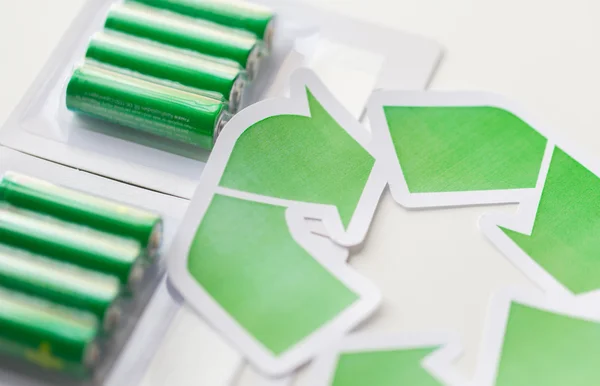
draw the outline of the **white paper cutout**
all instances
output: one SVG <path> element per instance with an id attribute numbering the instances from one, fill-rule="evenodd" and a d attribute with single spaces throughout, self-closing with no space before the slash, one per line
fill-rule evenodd
<path id="1" fill-rule="evenodd" d="M 451 364 L 461 353 L 462 349 L 457 337 L 445 332 L 430 332 L 432 333 L 394 334 L 373 334 L 361 333 L 351 334 L 327 349 L 317 359 L 311 378 L 314 386 L 327 386 L 331 384 L 337 368 L 338 357 L 342 354 L 347 353 L 383 350 L 407 350 L 439 346 L 441 347 L 422 359 L 421 366 L 434 378 L 445 385 L 454 386 L 465 385 L 465 380 L 452 368 Z"/>
<path id="2" fill-rule="evenodd" d="M 177 286 L 217 328 L 236 343 L 246 354 L 251 362 L 265 372 L 275 375 L 285 374 L 314 356 L 324 343 L 341 337 L 375 308 L 379 299 L 375 288 L 343 265 L 349 253 L 345 247 L 361 244 L 366 235 L 383 190 L 388 179 L 393 197 L 400 204 L 408 208 L 429 208 L 508 203 L 520 203 L 518 216 L 486 214 L 481 221 L 481 230 L 508 258 L 558 302 L 565 302 L 570 293 L 499 231 L 498 224 L 523 233 L 530 233 L 532 228 L 553 151 L 557 142 L 565 151 L 565 141 L 560 141 L 538 122 L 510 103 L 494 95 L 475 93 L 437 93 L 381 91 L 374 94 L 369 103 L 368 114 L 374 138 L 371 143 L 368 133 L 353 120 L 310 73 L 302 71 L 294 75 L 291 100 L 273 100 L 260 103 L 247 109 L 232 120 L 223 134 L 201 181 L 202 189 L 197 193 L 186 221 L 187 229 L 179 237 L 170 269 L 171 275 Z M 367 295 L 367 303 L 349 311 L 344 317 L 347 322 L 329 326 L 329 333 L 320 331 L 289 353 L 276 360 L 258 346 L 215 304 L 206 305 L 211 301 L 186 274 L 185 265 L 187 250 L 197 226 L 214 193 L 251 201 L 286 207 L 286 220 L 294 239 L 331 271 L 344 277 Z M 410 194 L 394 151 L 382 107 L 386 105 L 435 106 L 495 106 L 512 112 L 548 139 L 535 188 L 471 192 Z M 235 142 L 244 129 L 265 117 L 283 114 L 309 115 L 308 105 L 303 96 L 306 85 L 329 113 L 358 142 L 376 157 L 376 163 L 349 226 L 346 230 L 335 207 L 311 203 L 303 203 L 263 196 L 217 186 Z M 446 348 L 431 355 L 423 364 L 442 381 L 452 385 L 464 385 L 468 383 L 454 372 L 449 362 L 457 355 L 448 355 L 453 344 L 449 344 Z M 487 352 L 478 366 L 477 377 L 472 386 L 491 384 L 489 367 L 495 362 Z M 428 341 L 434 335 L 420 335 L 416 334 L 396 341 L 398 345 Z M 503 330 L 498 334 L 498 321 L 506 316 L 493 310 L 488 329 L 502 338 Z M 367 338 L 357 345 L 365 348 L 377 343 L 377 339 Z M 317 239 L 315 233 L 325 234 L 338 244 L 333 244 L 323 237 Z M 573 157 L 582 163 L 582 156 Z M 572 301 L 566 308 L 575 307 Z"/>
<path id="3" fill-rule="evenodd" d="M 431 193 L 410 193 L 396 155 L 383 108 L 385 106 L 439 106 L 443 107 L 458 106 L 491 106 L 510 111 L 527 123 L 544 137 L 548 138 L 548 130 L 542 130 L 539 121 L 527 114 L 520 108 L 514 104 L 494 94 L 467 92 L 462 93 L 458 92 L 392 91 L 378 91 L 373 94 L 367 106 L 367 114 L 373 136 L 373 145 L 379 161 L 383 164 L 393 197 L 401 205 L 407 208 L 427 208 L 514 203 L 520 203 L 538 200 L 536 189 L 521 189 L 457 192 Z M 548 157 L 551 153 L 552 144 L 547 142 L 544 162 L 549 162 Z"/>
<path id="4" fill-rule="evenodd" d="M 558 147 L 575 160 L 597 176 L 600 176 L 600 162 L 596 159 L 587 155 L 571 143 L 563 138 L 557 138 L 557 135 L 553 135 L 554 141 L 548 140 L 552 147 L 549 154 L 548 147 L 535 190 L 534 199 L 522 201 L 517 215 L 511 216 L 504 214 L 490 213 L 481 217 L 479 226 L 484 235 L 516 266 L 530 278 L 538 286 L 547 293 L 557 296 L 566 297 L 574 297 L 593 300 L 600 296 L 600 289 L 581 294 L 575 295 L 535 261 L 498 227 L 504 227 L 526 235 L 531 236 L 539 204 L 551 161 L 551 152 Z"/>
<path id="5" fill-rule="evenodd" d="M 173 284 L 183 295 L 188 303 L 229 340 L 236 347 L 246 355 L 248 360 L 266 374 L 274 376 L 284 375 L 309 360 L 326 344 L 340 338 L 371 314 L 379 306 L 380 294 L 376 287 L 344 263 L 348 252 L 340 246 L 356 245 L 363 241 L 386 183 L 376 161 L 348 228 L 345 230 L 336 207 L 325 205 L 291 201 L 224 188 L 218 185 L 237 140 L 244 131 L 255 123 L 272 116 L 286 114 L 311 116 L 306 95 L 307 88 L 345 131 L 369 152 L 369 134 L 331 95 L 324 86 L 310 71 L 302 70 L 295 73 L 292 79 L 292 99 L 272 99 L 255 104 L 235 115 L 223 131 L 201 178 L 200 184 L 172 249 L 169 267 L 169 276 Z M 196 281 L 187 270 L 188 249 L 213 197 L 217 194 L 286 208 L 286 218 L 292 237 L 317 260 L 360 297 L 354 304 L 294 347 L 279 356 L 275 356 L 266 349 L 227 313 Z M 325 238 L 311 233 L 305 218 L 321 219 L 331 237 L 338 245 Z"/>
<path id="6" fill-rule="evenodd" d="M 577 299 L 566 299 L 559 296 L 547 296 L 522 291 L 517 288 L 511 288 L 499 293 L 492 299 L 491 306 L 487 321 L 479 357 L 478 365 L 474 378 L 471 383 L 472 386 L 495 386 L 498 369 L 500 363 L 510 309 L 513 303 L 519 304 L 560 315 L 600 323 L 600 310 L 596 307 L 590 307 L 588 302 Z M 590 379 L 590 385 L 596 382 Z"/>

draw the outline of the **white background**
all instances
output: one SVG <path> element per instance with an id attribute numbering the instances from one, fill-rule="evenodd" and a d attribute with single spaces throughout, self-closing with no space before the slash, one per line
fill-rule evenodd
<path id="1" fill-rule="evenodd" d="M 324 7 L 366 20 L 424 35 L 442 43 L 446 49 L 445 59 L 431 85 L 432 89 L 480 90 L 496 92 L 514 99 L 593 155 L 600 147 L 600 98 L 597 92 L 600 85 L 600 3 L 596 0 L 336 0 L 307 0 Z M 409 213 L 395 205 L 386 193 L 366 246 L 352 261 L 352 265 L 379 284 L 386 300 L 381 311 L 365 328 L 370 330 L 407 331 L 447 328 L 456 330 L 463 340 L 467 352 L 458 364 L 459 370 L 469 377 L 476 365 L 479 338 L 490 294 L 507 284 L 533 286 L 481 237 L 476 225 L 477 218 L 491 208 L 477 208 Z M 6 119 L 38 72 L 84 0 L 0 0 L 0 123 Z M 145 386 L 217 384 L 216 379 L 227 379 L 225 374 L 208 379 L 201 376 L 206 370 L 230 372 L 232 363 L 238 359 L 233 352 L 211 362 L 212 355 L 201 356 L 198 364 L 187 359 L 176 376 L 158 368 L 145 380 Z M 239 385 L 253 385 L 251 372 L 244 370 Z M 182 355 L 188 351 L 182 339 L 172 350 Z M 298 384 L 309 385 L 303 373 Z M 515 210 L 509 205 L 502 210 Z M 212 339 L 215 348 L 220 343 Z"/>

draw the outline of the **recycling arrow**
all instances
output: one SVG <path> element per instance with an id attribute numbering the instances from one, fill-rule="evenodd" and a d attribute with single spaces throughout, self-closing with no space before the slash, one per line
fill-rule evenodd
<path id="1" fill-rule="evenodd" d="M 357 207 L 375 163 L 374 157 L 336 121 L 316 98 L 310 90 L 306 88 L 306 97 L 311 116 L 288 114 L 270 116 L 253 124 L 236 142 L 219 185 L 223 187 L 245 192 L 287 200 L 332 205 L 339 211 L 343 224 L 347 227 Z"/>
<path id="2" fill-rule="evenodd" d="M 513 230 L 501 227 L 502 231 L 532 259 L 570 291 L 579 294 L 600 289 L 600 240 L 598 236 L 600 229 L 600 178 L 560 149 L 555 147 L 531 235 L 519 233 Z"/>
<path id="3" fill-rule="evenodd" d="M 493 301 L 476 377 L 474 384 L 481 386 L 493 385 L 498 386 L 529 386 L 533 385 L 556 386 L 588 386 L 600 384 L 600 368 L 596 360 L 600 354 L 600 316 L 597 310 L 584 303 L 565 302 L 559 298 L 540 297 L 522 294 L 506 298 L 503 293 Z"/>
<path id="4" fill-rule="evenodd" d="M 497 190 L 535 187 L 538 173 L 547 140 L 525 122 L 513 114 L 503 109 L 486 106 L 452 106 L 448 107 L 432 106 L 423 107 L 407 106 L 384 106 L 384 112 L 388 123 L 393 145 L 410 191 L 414 193 Z"/>
<path id="5" fill-rule="evenodd" d="M 515 115 L 516 108 L 502 98 L 486 94 L 470 93 L 455 93 L 379 91 L 372 96 L 367 111 L 374 137 L 377 160 L 382 161 L 387 173 L 393 198 L 401 205 L 411 208 L 456 206 L 520 202 L 526 195 L 525 191 L 535 188 L 540 170 L 547 148 L 547 138 L 531 124 L 532 120 L 524 114 Z"/>
<path id="6" fill-rule="evenodd" d="M 461 375 L 452 369 L 451 364 L 460 356 L 461 348 L 456 336 L 441 332 L 429 332 L 398 334 L 380 333 L 363 333 L 351 334 L 324 349 L 316 359 L 311 372 L 311 385 L 320 386 L 362 386 L 366 385 L 389 386 L 393 385 L 436 386 L 449 384 L 463 386 L 465 382 Z"/>
<path id="7" fill-rule="evenodd" d="M 433 353 L 438 347 L 423 348 L 347 353 L 341 354 L 335 370 L 334 378 L 331 384 L 333 386 L 362 386 L 367 385 L 390 386 L 404 385 L 421 386 L 437 386 L 441 385 L 421 364 L 424 358 Z"/>
<path id="8" fill-rule="evenodd" d="M 274 206 L 215 194 L 190 247 L 188 259 L 188 269 L 191 275 L 217 303 L 267 349 L 277 355 L 288 350 L 347 308 L 358 301 L 360 296 L 328 271 L 292 238 L 286 224 L 285 207 Z M 310 285 L 306 284 L 310 277 Z"/>

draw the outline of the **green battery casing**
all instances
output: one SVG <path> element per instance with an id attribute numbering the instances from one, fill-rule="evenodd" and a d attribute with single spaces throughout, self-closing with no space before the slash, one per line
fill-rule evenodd
<path id="1" fill-rule="evenodd" d="M 224 59 L 219 59 L 189 51 L 184 50 L 119 33 L 102 32 L 95 35 L 91 40 L 86 54 L 86 58 L 109 65 L 129 70 L 134 72 L 177 83 L 202 90 L 215 91 L 232 101 L 236 81 L 243 81 L 246 73 L 237 62 Z"/>
<path id="2" fill-rule="evenodd" d="M 100 331 L 99 322 L 94 315 L 69 309 L 32 297 L 8 290 L 0 287 L 0 352 L 34 364 L 52 371 L 83 375 L 90 371 L 88 362 L 92 354 L 91 350 Z"/>
<path id="3" fill-rule="evenodd" d="M 189 16 L 208 20 L 220 24 L 249 31 L 258 36 L 259 38 L 264 39 L 269 25 L 274 17 L 274 12 L 267 7 L 245 1 L 233 0 L 129 0 L 143 3 L 155 7 L 175 12 Z"/>
<path id="4" fill-rule="evenodd" d="M 132 238 L 136 240 L 151 253 L 161 245 L 162 223 L 161 217 L 153 213 L 100 198 L 95 196 L 59 186 L 51 183 L 14 172 L 6 172 L 0 181 L 0 200 L 17 207 L 49 215 L 62 220 L 82 225 L 109 233 Z"/>
<path id="5" fill-rule="evenodd" d="M 96 315 L 100 320 L 104 321 L 108 310 L 116 305 L 120 292 L 120 281 L 115 277 L 87 270 L 71 264 L 64 263 L 20 250 L 0 245 L 0 286 L 59 304 L 74 309 L 88 311 Z"/>
<path id="6" fill-rule="evenodd" d="M 101 67 L 85 64 L 75 70 L 68 84 L 66 94 L 66 104 L 68 109 L 158 136 L 211 150 L 214 145 L 214 141 L 221 125 L 225 123 L 227 105 L 222 101 L 168 86 L 116 72 Z"/>
<path id="7" fill-rule="evenodd" d="M 132 239 L 126 239 L 85 227 L 68 223 L 5 205 L 0 205 L 0 240 L 3 244 L 61 261 L 71 263 L 89 269 L 118 277 L 123 284 L 130 284 L 131 276 L 139 265 L 142 258 L 143 250 L 139 242 Z"/>
<path id="8" fill-rule="evenodd" d="M 66 188 L 35 178 L 12 172 L 6 172 L 0 181 L 0 201 L 4 201 L 14 206 L 46 214 L 67 221 L 121 236 L 129 237 L 139 241 L 144 248 L 154 249 L 160 246 L 162 231 L 162 221 L 161 217 L 153 213 Z"/>
<path id="9" fill-rule="evenodd" d="M 188 17 L 132 2 L 113 6 L 108 14 L 105 24 L 106 29 L 117 31 L 184 49 L 195 51 L 199 53 L 216 57 L 230 59 L 238 63 L 250 72 L 251 58 L 254 51 L 260 51 L 260 42 L 255 35 L 209 22 Z"/>

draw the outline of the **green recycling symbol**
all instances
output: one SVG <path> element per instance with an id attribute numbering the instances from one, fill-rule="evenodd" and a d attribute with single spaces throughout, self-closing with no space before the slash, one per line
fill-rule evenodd
<path id="1" fill-rule="evenodd" d="M 300 366 L 310 361 L 314 363 L 313 385 L 500 385 L 596 385 L 600 380 L 595 361 L 600 334 L 600 308 L 593 306 L 600 286 L 600 245 L 595 230 L 600 224 L 600 182 L 594 160 L 586 158 L 509 101 L 490 94 L 398 91 L 376 91 L 366 107 L 371 133 L 344 110 L 312 72 L 302 70 L 293 75 L 290 99 L 265 100 L 238 113 L 225 128 L 209 161 L 173 249 L 169 269 L 169 278 L 195 310 L 244 354 L 249 362 L 268 376 L 288 376 Z M 377 286 L 346 263 L 354 248 L 364 242 L 386 185 L 397 205 L 410 209 L 445 208 L 510 203 L 519 203 L 517 215 L 489 213 L 480 218 L 479 228 L 484 238 L 542 290 L 542 294 L 510 289 L 498 293 L 491 302 L 474 378 L 466 381 L 451 365 L 461 354 L 461 343 L 452 331 L 374 335 L 361 331 L 360 325 L 385 303 Z"/>

